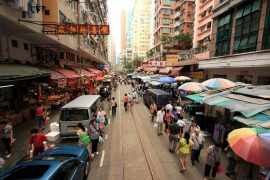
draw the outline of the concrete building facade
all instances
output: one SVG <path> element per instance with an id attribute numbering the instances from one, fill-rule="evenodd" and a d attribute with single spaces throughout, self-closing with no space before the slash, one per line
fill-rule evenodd
<path id="1" fill-rule="evenodd" d="M 136 0 L 133 10 L 132 19 L 132 36 L 131 47 L 133 55 L 133 57 L 137 56 L 145 58 L 146 54 L 150 47 L 150 27 L 151 7 L 150 9 L 151 1 L 149 0 Z"/>
<path id="2" fill-rule="evenodd" d="M 17 4 L 9 3 L 5 1 L 1 1 L 0 10 L 0 20 L 1 24 L 0 31 L 0 37 L 1 41 L 0 50 L 0 60 L 5 61 L 14 60 L 23 63 L 35 64 L 44 65 L 42 64 L 51 65 L 57 64 L 60 62 L 65 65 L 77 66 L 81 63 L 85 65 L 96 64 L 105 64 L 107 61 L 107 37 L 99 35 L 95 36 L 87 35 L 88 36 L 74 35 L 58 35 L 54 34 L 56 24 L 69 24 L 73 23 L 77 24 L 81 23 L 86 24 L 107 24 L 107 9 L 106 0 L 94 3 L 78 3 L 75 1 L 67 1 L 61 0 L 57 1 L 43 0 L 40 4 L 36 4 L 31 12 L 22 4 Z"/>
<path id="3" fill-rule="evenodd" d="M 213 27 L 211 37 L 210 58 L 199 62 L 199 68 L 204 70 L 204 77 L 207 78 L 220 77 L 227 78 L 233 81 L 239 81 L 252 84 L 270 84 L 270 72 L 266 70 L 270 68 L 270 14 L 270 0 L 239 1 L 237 0 L 227 0 L 221 3 L 216 0 L 214 5 L 213 14 Z"/>
<path id="4" fill-rule="evenodd" d="M 123 10 L 121 10 L 121 53 L 125 48 L 126 50 L 127 44 L 127 23 L 126 12 Z"/>

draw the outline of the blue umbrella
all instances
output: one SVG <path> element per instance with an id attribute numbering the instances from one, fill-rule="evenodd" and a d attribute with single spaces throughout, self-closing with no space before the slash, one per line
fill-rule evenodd
<path id="1" fill-rule="evenodd" d="M 162 77 L 157 81 L 167 83 L 172 83 L 177 82 L 174 78 L 170 77 Z"/>

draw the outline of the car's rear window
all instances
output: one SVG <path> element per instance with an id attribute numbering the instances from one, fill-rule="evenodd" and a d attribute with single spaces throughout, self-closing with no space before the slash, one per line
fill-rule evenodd
<path id="1" fill-rule="evenodd" d="M 42 177 L 50 167 L 50 165 L 30 165 L 28 166 L 21 166 L 17 168 L 14 169 L 7 177 L 3 178 L 3 180 L 7 180 L 22 179 L 38 179 Z"/>
<path id="2" fill-rule="evenodd" d="M 86 109 L 63 109 L 61 112 L 61 120 L 64 121 L 75 121 L 88 120 L 89 118 L 88 110 Z"/>
<path id="3" fill-rule="evenodd" d="M 56 161 L 63 162 L 69 159 L 71 159 L 78 156 L 70 154 L 57 155 L 59 154 L 53 155 L 53 154 L 49 156 L 45 156 L 40 158 L 36 158 L 35 160 L 42 161 Z"/>

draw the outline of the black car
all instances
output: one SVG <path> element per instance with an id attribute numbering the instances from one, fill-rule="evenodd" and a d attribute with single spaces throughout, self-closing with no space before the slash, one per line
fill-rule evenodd
<path id="1" fill-rule="evenodd" d="M 111 89 L 110 91 L 109 87 L 105 86 L 102 86 L 99 91 L 99 95 L 103 98 L 101 99 L 104 99 L 110 96 L 111 94 Z"/>
<path id="2" fill-rule="evenodd" d="M 156 103 L 158 110 L 162 108 L 161 107 L 166 105 L 172 100 L 172 96 L 169 93 L 159 89 L 147 89 L 144 94 L 143 96 L 144 102 L 146 106 L 150 107 L 150 106 L 153 100 Z"/>

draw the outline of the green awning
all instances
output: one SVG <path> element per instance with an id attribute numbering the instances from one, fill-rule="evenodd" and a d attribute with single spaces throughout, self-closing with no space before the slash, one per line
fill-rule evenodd
<path id="1" fill-rule="evenodd" d="M 50 73 L 45 71 L 43 71 L 35 67 L 26 65 L 16 64 L 0 64 L 0 84 L 14 83 L 20 81 L 29 80 L 33 80 L 39 78 L 50 78 Z"/>
<path id="2" fill-rule="evenodd" d="M 242 115 L 233 117 L 233 119 L 246 125 L 252 127 L 260 127 L 260 125 L 266 123 L 266 122 L 270 122 L 270 117 L 267 115 L 260 113 L 257 114 L 252 116 L 248 118 L 247 118 L 243 116 Z"/>
<path id="3" fill-rule="evenodd" d="M 257 11 L 261 9 L 261 0 L 257 0 L 255 1 L 254 1 L 251 12 L 253 12 Z"/>
<path id="4" fill-rule="evenodd" d="M 203 97 L 197 94 L 192 94 L 194 95 L 190 95 L 184 96 L 187 98 L 199 103 L 203 103 L 202 102 Z"/>

